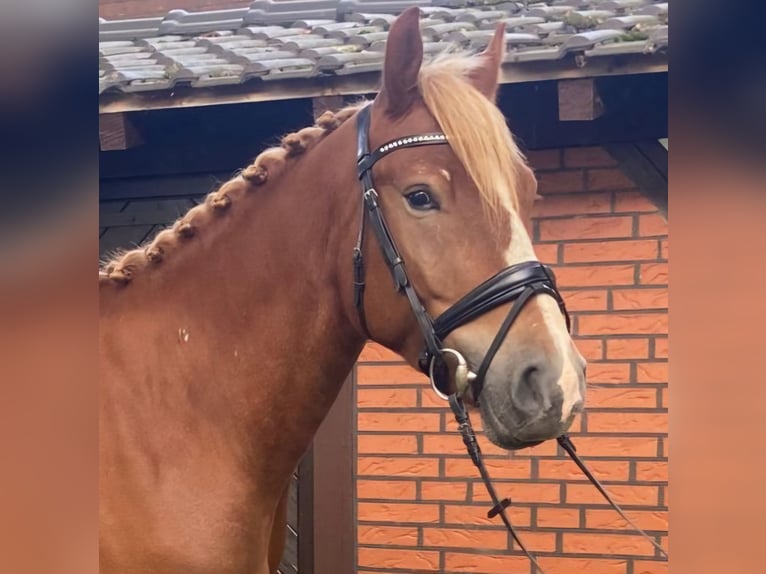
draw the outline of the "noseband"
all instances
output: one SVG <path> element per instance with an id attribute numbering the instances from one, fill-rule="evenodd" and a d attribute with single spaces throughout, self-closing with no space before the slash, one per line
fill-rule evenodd
<path id="1" fill-rule="evenodd" d="M 367 105 L 358 113 L 357 134 L 357 172 L 362 186 L 363 206 L 359 233 L 353 255 L 354 269 L 354 299 L 363 329 L 367 331 L 364 306 L 365 271 L 363 257 L 363 247 L 365 223 L 368 219 L 393 279 L 397 291 L 406 295 L 419 325 L 425 345 L 417 366 L 428 376 L 435 391 L 442 399 L 448 399 L 450 375 L 448 366 L 444 359 L 445 354 L 454 355 L 459 365 L 453 374 L 458 394 L 462 395 L 470 388 L 473 401 L 477 405 L 491 363 L 521 310 L 536 295 L 549 295 L 556 300 L 569 328 L 570 320 L 564 302 L 557 289 L 553 272 L 550 268 L 536 261 L 528 261 L 505 268 L 469 292 L 434 320 L 427 312 L 408 277 L 403 260 L 384 219 L 372 178 L 372 169 L 376 162 L 396 150 L 431 145 L 449 145 L 446 135 L 439 132 L 408 136 L 388 142 L 371 152 L 369 144 L 369 131 L 371 119 L 371 105 Z M 514 302 L 476 372 L 470 371 L 464 358 L 456 350 L 444 348 L 442 341 L 453 331 L 501 305 Z"/>

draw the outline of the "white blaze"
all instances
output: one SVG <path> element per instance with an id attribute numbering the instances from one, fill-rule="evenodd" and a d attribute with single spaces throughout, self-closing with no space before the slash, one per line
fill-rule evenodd
<path id="1" fill-rule="evenodd" d="M 561 374 L 558 383 L 563 392 L 562 421 L 568 419 L 574 404 L 583 399 L 580 389 L 578 376 L 573 363 L 570 359 L 569 353 L 571 339 L 566 327 L 566 323 L 556 301 L 551 296 L 538 296 L 528 304 L 536 304 L 540 311 L 545 326 L 558 353 L 563 357 Z M 538 261 L 533 248 L 532 242 L 520 218 L 515 211 L 510 211 L 511 227 L 511 242 L 505 253 L 505 260 L 509 266 L 528 261 Z"/>

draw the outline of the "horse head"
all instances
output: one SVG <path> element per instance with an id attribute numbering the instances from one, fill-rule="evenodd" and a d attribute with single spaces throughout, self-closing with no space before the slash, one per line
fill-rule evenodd
<path id="1" fill-rule="evenodd" d="M 585 362 L 570 337 L 567 313 L 550 269 L 537 261 L 529 233 L 532 206 L 536 197 L 536 179 L 516 144 L 495 101 L 505 46 L 503 24 L 499 25 L 485 50 L 477 55 L 446 54 L 425 63 L 419 26 L 419 9 L 406 10 L 391 27 L 387 42 L 381 91 L 357 117 L 358 173 L 364 198 L 367 228 L 360 236 L 356 281 L 360 326 L 370 338 L 403 355 L 410 364 L 429 374 L 436 390 L 445 397 L 455 393 L 480 410 L 488 438 L 501 447 L 519 449 L 562 435 L 584 405 Z"/>

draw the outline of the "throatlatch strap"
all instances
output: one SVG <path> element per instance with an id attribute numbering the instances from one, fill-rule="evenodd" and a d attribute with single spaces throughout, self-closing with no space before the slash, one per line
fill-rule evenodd
<path id="1" fill-rule="evenodd" d="M 590 471 L 576 453 L 576 448 L 567 434 L 557 438 L 557 441 L 575 463 L 611 506 L 633 529 L 642 535 L 667 559 L 668 556 L 665 550 L 649 535 L 635 524 L 613 500 L 598 480 Z"/>
<path id="2" fill-rule="evenodd" d="M 481 477 L 493 503 L 493 508 L 488 511 L 488 519 L 499 515 L 516 543 L 532 563 L 540 574 L 545 574 L 537 561 L 521 541 L 505 512 L 506 508 L 512 504 L 510 498 L 506 498 L 500 501 L 493 487 L 488 473 L 483 463 L 480 449 L 467 412 L 462 402 L 456 395 L 449 395 L 449 403 L 458 423 L 458 428 L 462 436 L 465 445 L 472 460 L 479 470 Z"/>

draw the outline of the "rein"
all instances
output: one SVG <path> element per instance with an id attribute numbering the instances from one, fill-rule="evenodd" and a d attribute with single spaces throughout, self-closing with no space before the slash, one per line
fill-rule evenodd
<path id="1" fill-rule="evenodd" d="M 368 220 L 393 279 L 395 290 L 406 295 L 423 335 L 424 347 L 418 362 L 419 369 L 429 377 L 433 390 L 450 405 L 469 455 L 478 469 L 493 504 L 487 515 L 490 519 L 499 515 L 514 540 L 540 573 L 544 572 L 535 558 L 523 544 L 505 512 L 511 503 L 510 498 L 498 499 L 481 455 L 481 451 L 461 396 L 470 391 L 472 399 L 477 406 L 486 375 L 495 356 L 524 305 L 537 295 L 547 295 L 555 298 L 570 330 L 571 322 L 562 297 L 557 289 L 554 274 L 550 267 L 536 261 L 524 262 L 505 268 L 472 290 L 434 320 L 429 315 L 410 282 L 403 260 L 384 218 L 372 178 L 372 168 L 377 161 L 396 150 L 429 145 L 448 145 L 448 137 L 441 132 L 413 135 L 390 141 L 370 152 L 369 141 L 371 107 L 369 103 L 357 114 L 357 174 L 361 183 L 363 201 L 359 231 L 353 253 L 354 302 L 363 331 L 370 339 L 364 309 L 365 269 L 363 255 L 365 225 Z M 458 351 L 444 347 L 441 342 L 452 331 L 502 304 L 514 302 L 476 372 L 470 371 L 465 359 Z M 628 518 L 578 456 L 570 438 L 566 434 L 556 438 L 558 442 L 610 505 L 631 526 L 651 542 L 667 560 L 667 554 L 659 544 Z M 455 393 L 449 393 L 450 372 L 444 355 L 451 355 L 458 361 L 453 376 L 457 388 Z"/>

